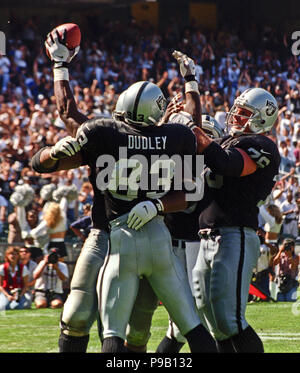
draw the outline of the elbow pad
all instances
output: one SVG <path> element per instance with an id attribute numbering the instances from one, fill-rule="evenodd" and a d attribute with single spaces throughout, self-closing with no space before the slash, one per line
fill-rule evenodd
<path id="1" fill-rule="evenodd" d="M 58 160 L 52 168 L 44 168 L 40 161 L 40 156 L 41 152 L 46 148 L 41 148 L 33 157 L 31 161 L 31 166 L 33 169 L 35 171 L 39 173 L 48 173 L 55 172 L 58 168 L 59 162 Z"/>

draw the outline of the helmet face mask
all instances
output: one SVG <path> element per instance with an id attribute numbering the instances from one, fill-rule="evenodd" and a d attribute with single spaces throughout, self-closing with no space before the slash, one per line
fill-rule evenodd
<path id="1" fill-rule="evenodd" d="M 224 131 L 221 126 L 217 121 L 216 119 L 209 115 L 203 114 L 202 117 L 202 128 L 203 130 L 209 137 L 214 139 L 221 138 L 225 135 Z"/>
<path id="2" fill-rule="evenodd" d="M 226 118 L 226 123 L 229 128 L 231 134 L 237 135 L 246 133 L 251 134 L 258 134 L 268 132 L 272 127 L 277 119 L 278 109 L 277 103 L 274 97 L 267 91 L 261 88 L 250 88 L 245 91 L 239 96 L 236 99 Z"/>
<path id="3" fill-rule="evenodd" d="M 123 102 L 123 109 L 125 121 L 128 123 L 143 126 L 150 126 L 157 125 L 165 112 L 166 106 L 166 100 L 162 92 L 158 86 L 150 82 L 146 81 L 143 81 L 132 84 L 126 91 Z"/>

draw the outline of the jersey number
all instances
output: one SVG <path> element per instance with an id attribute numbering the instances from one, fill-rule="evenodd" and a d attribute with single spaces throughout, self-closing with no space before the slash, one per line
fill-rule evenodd
<path id="1" fill-rule="evenodd" d="M 270 162 L 270 161 L 267 157 L 263 155 L 257 150 L 251 147 L 247 150 L 252 154 L 249 154 L 250 156 L 256 163 L 260 168 L 263 168 L 267 166 Z"/>
<path id="2" fill-rule="evenodd" d="M 157 159 L 151 166 L 148 173 L 148 167 L 137 159 L 129 159 L 121 159 L 115 163 L 107 188 L 114 197 L 122 200 L 131 201 L 137 198 L 139 190 L 145 190 L 147 198 L 160 198 L 170 190 L 172 181 L 174 175 L 175 163 L 172 159 Z M 131 171 L 128 176 L 129 169 Z"/>
<path id="3" fill-rule="evenodd" d="M 212 171 L 208 170 L 205 174 L 205 176 L 207 184 L 210 188 L 220 189 L 223 185 L 223 175 L 218 175 L 213 173 Z"/>

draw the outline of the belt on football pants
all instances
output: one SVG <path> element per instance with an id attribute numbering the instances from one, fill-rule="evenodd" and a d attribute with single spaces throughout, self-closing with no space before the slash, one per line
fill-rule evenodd
<path id="1" fill-rule="evenodd" d="M 175 247 L 183 249 L 187 248 L 186 247 L 185 241 L 176 239 L 172 239 L 172 246 Z"/>
<path id="2" fill-rule="evenodd" d="M 206 239 L 204 240 L 210 239 L 214 239 L 221 234 L 219 229 L 202 229 L 200 230 L 199 230 L 198 234 L 201 240 L 202 239 Z"/>

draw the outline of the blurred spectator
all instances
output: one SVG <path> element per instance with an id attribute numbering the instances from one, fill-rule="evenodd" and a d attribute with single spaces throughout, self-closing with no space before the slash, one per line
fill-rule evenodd
<path id="1" fill-rule="evenodd" d="M 61 261 L 61 259 L 57 253 L 58 251 L 53 248 L 50 254 L 45 255 L 43 260 L 41 260 L 36 268 L 33 273 L 33 276 L 36 281 L 35 286 L 35 304 L 36 308 L 61 308 L 63 305 L 63 282 L 67 280 L 69 276 L 68 269 L 67 265 Z"/>
<path id="2" fill-rule="evenodd" d="M 21 263 L 25 266 L 26 266 L 29 272 L 28 277 L 28 282 L 27 284 L 28 288 L 24 295 L 27 301 L 27 308 L 31 308 L 32 300 L 33 302 L 34 292 L 34 288 L 35 280 L 33 277 L 33 273 L 36 267 L 37 267 L 37 263 L 35 261 L 31 260 L 31 256 L 30 249 L 26 247 L 22 247 L 19 249 L 20 259 L 20 263 Z"/>
<path id="3" fill-rule="evenodd" d="M 292 236 L 295 240 L 298 236 L 298 217 L 299 211 L 298 206 L 294 198 L 293 193 L 290 189 L 287 194 L 286 199 L 281 205 L 280 208 L 284 217 L 283 225 L 282 230 L 282 234 Z"/>
<path id="4" fill-rule="evenodd" d="M 295 160 L 295 164 L 296 172 L 299 176 L 300 174 L 300 140 L 297 140 L 297 144 L 294 151 Z"/>
<path id="5" fill-rule="evenodd" d="M 284 117 L 280 119 L 278 128 L 277 126 L 277 132 L 278 140 L 281 141 L 286 141 L 286 138 L 292 135 L 293 133 L 293 127 L 294 123 L 292 120 L 292 112 L 288 110 L 284 111 Z M 279 118 L 280 118 L 280 114 L 279 113 Z"/>
<path id="6" fill-rule="evenodd" d="M 78 237 L 84 242 L 88 235 L 90 231 L 92 226 L 91 211 L 91 205 L 87 203 L 83 207 L 83 212 L 84 216 L 73 222 L 70 226 L 70 228 L 77 237 Z"/>
<path id="7" fill-rule="evenodd" d="M 0 235 L 3 233 L 5 225 L 5 223 L 7 220 L 8 202 L 4 196 L 0 194 Z M 1 190 L 0 188 L 0 192 L 1 194 Z"/>
<path id="8" fill-rule="evenodd" d="M 272 290 L 269 282 L 273 280 L 274 274 L 272 266 L 273 262 L 273 258 L 278 251 L 277 246 L 267 242 L 265 239 L 264 233 L 260 231 L 258 234 L 261 243 L 260 246 L 260 253 L 254 273 L 255 285 L 257 285 L 259 289 L 269 296 L 273 297 Z"/>
<path id="9" fill-rule="evenodd" d="M 289 107 L 289 108 L 294 114 L 296 120 L 299 120 L 300 118 L 300 99 L 299 90 L 297 89 L 293 90 L 292 88 L 291 93 L 288 97 L 288 99 L 287 103 Z M 299 86 L 296 81 L 294 85 L 293 83 L 293 87 L 299 87 Z"/>
<path id="10" fill-rule="evenodd" d="M 15 206 L 16 213 L 12 213 L 11 219 L 13 222 L 11 225 L 11 231 L 9 237 L 10 239 L 14 239 L 14 230 L 19 228 L 20 226 L 22 242 L 24 242 L 26 247 L 30 250 L 31 255 L 31 259 L 36 262 L 38 262 L 42 259 L 43 253 L 42 248 L 43 242 L 36 235 L 35 237 L 30 234 L 31 231 L 37 227 L 39 222 L 38 217 L 38 211 L 33 208 L 29 209 L 26 211 L 24 207 L 20 206 Z"/>
<path id="11" fill-rule="evenodd" d="M 276 246 L 278 245 L 278 241 L 281 231 L 283 222 L 283 218 L 282 213 L 279 207 L 275 205 L 271 204 L 270 204 L 265 207 L 270 217 L 266 222 L 264 226 L 265 236 L 265 241 Z"/>
<path id="12" fill-rule="evenodd" d="M 270 204 L 260 206 L 259 210 L 260 226 L 264 229 L 260 229 L 258 235 L 261 240 L 260 255 L 257 265 L 256 272 L 256 280 L 258 281 L 257 285 L 275 300 L 276 298 L 276 291 L 275 274 L 273 270 L 271 261 L 278 250 L 278 243 L 282 228 L 283 220 L 282 212 L 277 205 L 269 203 Z"/>
<path id="13" fill-rule="evenodd" d="M 4 264 L 0 265 L 0 310 L 11 309 L 20 309 L 29 308 L 29 305 L 24 295 L 28 288 L 28 278 L 29 272 L 27 268 L 19 261 L 19 252 L 18 248 L 10 246 L 5 252 L 5 260 Z"/>
<path id="14" fill-rule="evenodd" d="M 281 162 L 279 167 L 279 171 L 284 174 L 290 172 L 292 168 L 295 168 L 296 164 L 294 159 L 291 157 L 289 149 L 287 146 L 286 142 L 282 142 L 283 148 L 282 146 L 281 158 Z"/>
<path id="15" fill-rule="evenodd" d="M 9 58 L 0 54 L 0 74 L 2 77 L 2 83 L 0 91 L 1 93 L 5 93 L 7 90 L 7 88 L 10 78 L 9 76 L 11 63 L 9 59 Z"/>
<path id="16" fill-rule="evenodd" d="M 177 64 L 174 62 L 173 61 L 170 65 L 170 66 L 167 71 L 168 73 L 168 78 L 170 81 L 173 80 L 173 79 L 178 77 L 178 75 Z"/>
<path id="17" fill-rule="evenodd" d="M 278 254 L 274 257 L 273 264 L 275 268 L 276 276 L 276 280 L 278 287 L 277 301 L 296 301 L 297 297 L 298 280 L 298 276 L 299 256 L 295 254 L 295 243 L 294 239 L 286 238 L 282 243 L 279 248 Z"/>
<path id="18" fill-rule="evenodd" d="M 44 247 L 44 251 L 48 251 L 52 248 L 58 248 L 58 254 L 62 260 L 67 255 L 67 251 L 66 246 L 64 240 L 66 234 L 67 228 L 66 206 L 67 204 L 66 198 L 63 198 L 63 206 L 55 202 L 50 202 L 45 210 L 42 220 L 37 227 L 30 231 L 30 237 L 36 238 L 40 236 L 49 235 L 49 239 L 48 243 Z"/>
<path id="19" fill-rule="evenodd" d="M 88 182 L 84 182 L 79 193 L 78 200 L 79 201 L 78 208 L 79 216 L 81 216 L 84 214 L 83 209 L 85 204 L 92 204 L 93 200 L 93 190 L 91 184 Z"/>
<path id="20" fill-rule="evenodd" d="M 12 244 L 21 243 L 23 242 L 21 229 L 20 226 L 17 215 L 17 211 L 18 207 L 16 205 L 13 212 L 8 216 L 8 230 L 7 243 L 11 245 Z"/>

